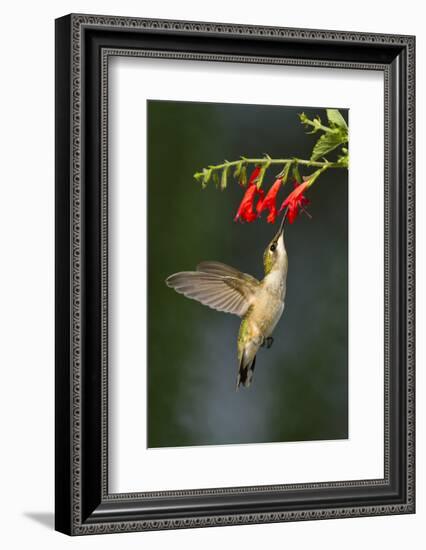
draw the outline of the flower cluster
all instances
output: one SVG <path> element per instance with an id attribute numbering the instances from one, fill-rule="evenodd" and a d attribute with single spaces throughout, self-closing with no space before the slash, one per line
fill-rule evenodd
<path id="1" fill-rule="evenodd" d="M 273 224 L 282 210 L 287 209 L 284 216 L 293 224 L 301 210 L 310 217 L 305 207 L 309 202 L 305 195 L 306 190 L 311 187 L 322 174 L 330 169 L 349 169 L 349 132 L 347 123 L 344 116 L 336 109 L 326 109 L 327 122 L 323 122 L 319 116 L 311 119 L 304 113 L 299 114 L 300 122 L 309 130 L 309 134 L 320 134 L 308 159 L 295 157 L 279 158 L 273 158 L 266 153 L 261 158 L 240 156 L 238 160 L 228 161 L 214 165 L 210 165 L 195 173 L 194 177 L 204 189 L 211 181 L 218 188 L 222 190 L 226 189 L 230 175 L 242 186 L 247 187 L 234 219 L 245 222 L 251 223 L 261 216 L 263 212 L 267 212 L 267 222 Z M 277 175 L 274 182 L 266 194 L 262 189 L 262 185 L 268 170 L 276 165 L 283 168 Z M 294 177 L 294 188 L 285 199 L 279 209 L 277 205 L 278 195 L 286 184 L 291 172 Z M 299 168 L 316 170 L 302 179 Z M 255 166 L 247 182 L 247 171 L 249 166 Z M 330 159 L 328 155 L 334 155 L 334 160 Z"/>
<path id="2" fill-rule="evenodd" d="M 263 190 L 258 188 L 256 181 L 260 173 L 260 168 L 256 167 L 253 171 L 250 177 L 247 185 L 247 189 L 240 204 L 234 220 L 239 220 L 251 223 L 258 218 L 264 210 L 268 211 L 267 223 L 275 223 L 278 214 L 288 206 L 288 221 L 293 224 L 301 208 L 302 209 L 310 202 L 304 195 L 305 190 L 310 184 L 309 178 L 300 184 L 294 182 L 294 189 L 286 198 L 282 203 L 280 209 L 277 208 L 277 197 L 280 190 L 283 185 L 283 177 L 278 177 L 265 196 Z M 258 199 L 257 204 L 254 203 Z"/>

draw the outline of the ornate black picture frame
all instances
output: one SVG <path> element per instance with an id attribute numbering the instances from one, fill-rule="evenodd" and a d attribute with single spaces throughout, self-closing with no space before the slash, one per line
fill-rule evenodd
<path id="1" fill-rule="evenodd" d="M 56 530 L 73 535 L 317 519 L 415 513 L 414 431 L 414 270 L 415 38 L 407 36 L 160 20 L 73 14 L 56 20 L 56 462 Z M 153 58 L 181 59 L 375 70 L 384 73 L 385 243 L 385 286 L 384 479 L 288 485 L 239 487 L 146 493 L 112 494 L 108 492 L 108 445 L 107 262 L 108 194 L 107 145 L 108 102 L 107 89 L 108 60 L 112 56 L 141 56 Z"/>

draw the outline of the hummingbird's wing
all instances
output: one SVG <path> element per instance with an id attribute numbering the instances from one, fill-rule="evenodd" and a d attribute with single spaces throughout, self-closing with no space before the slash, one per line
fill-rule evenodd
<path id="1" fill-rule="evenodd" d="M 258 280 L 251 276 L 217 262 L 205 262 L 197 266 L 197 271 L 176 273 L 166 279 L 166 284 L 187 297 L 195 300 L 216 310 L 234 314 L 243 317 L 253 302 L 255 293 L 259 284 Z M 204 271 L 199 270 L 204 265 Z"/>
<path id="2" fill-rule="evenodd" d="M 248 274 L 242 272 L 226 264 L 220 262 L 214 261 L 205 261 L 200 263 L 196 267 L 197 271 L 215 274 L 221 276 L 228 276 L 237 278 L 246 281 L 248 285 L 252 285 L 254 289 L 259 285 L 259 281 L 254 277 Z"/>

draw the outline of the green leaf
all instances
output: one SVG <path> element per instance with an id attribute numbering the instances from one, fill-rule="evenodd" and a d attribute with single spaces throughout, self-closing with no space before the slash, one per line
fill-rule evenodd
<path id="1" fill-rule="evenodd" d="M 308 182 L 307 188 L 308 187 L 309 187 L 315 182 L 317 178 L 321 175 L 322 171 L 320 168 L 319 170 L 317 170 L 313 173 L 304 179 Z"/>
<path id="2" fill-rule="evenodd" d="M 308 135 L 316 133 L 320 130 L 322 129 L 322 124 L 321 119 L 318 115 L 312 120 L 311 120 L 307 117 L 305 113 L 299 113 L 299 118 L 301 122 L 305 127 L 307 129 L 312 126 L 312 130 L 309 132 L 307 132 Z"/>
<path id="3" fill-rule="evenodd" d="M 333 132 L 328 132 L 324 134 L 319 138 L 314 147 L 312 151 L 311 160 L 315 161 L 320 158 L 323 157 L 336 148 L 340 145 L 347 143 L 348 139 L 346 132 L 340 131 Z"/>
<path id="4" fill-rule="evenodd" d="M 297 163 L 294 163 L 292 169 L 293 176 L 296 181 L 296 182 L 300 184 L 302 181 L 302 180 Z"/>
<path id="5" fill-rule="evenodd" d="M 336 127 L 344 130 L 347 132 L 348 128 L 346 122 L 340 112 L 336 109 L 326 109 L 328 120 L 331 127 Z"/>
<path id="6" fill-rule="evenodd" d="M 203 170 L 204 178 L 204 183 L 206 186 L 209 181 L 212 173 L 212 169 L 210 168 L 206 168 Z"/>
<path id="7" fill-rule="evenodd" d="M 240 185 L 245 186 L 247 183 L 247 168 L 246 164 L 243 164 L 240 171 L 239 177 L 239 181 Z"/>
<path id="8" fill-rule="evenodd" d="M 212 176 L 213 182 L 216 187 L 219 187 L 219 176 L 217 172 L 217 170 L 214 170 Z"/>
<path id="9" fill-rule="evenodd" d="M 222 171 L 220 186 L 221 190 L 222 190 L 226 189 L 227 185 L 227 177 L 229 166 L 225 166 Z"/>
<path id="10" fill-rule="evenodd" d="M 235 169 L 233 174 L 234 178 L 238 179 L 240 175 L 243 164 L 243 161 L 240 161 L 236 164 Z"/>
<path id="11" fill-rule="evenodd" d="M 283 170 L 277 175 L 277 178 L 281 178 L 282 180 L 282 186 L 283 184 L 284 186 L 288 179 L 288 177 L 292 163 L 291 162 L 287 162 L 284 166 Z"/>
<path id="12" fill-rule="evenodd" d="M 338 164 L 344 167 L 348 168 L 349 164 L 349 157 L 348 153 L 343 154 L 345 155 L 339 155 L 337 160 Z"/>
<path id="13" fill-rule="evenodd" d="M 309 120 L 308 118 L 304 112 L 300 113 L 299 112 L 299 116 L 298 114 L 301 123 L 303 124 L 307 124 L 305 123 Z"/>
<path id="14" fill-rule="evenodd" d="M 258 189 L 260 189 L 261 188 L 264 177 L 267 170 L 271 164 L 271 162 L 269 159 L 271 157 L 268 157 L 267 163 L 266 161 L 261 167 L 259 174 L 256 179 L 256 184 Z"/>
<path id="15" fill-rule="evenodd" d="M 204 176 L 203 172 L 196 172 L 193 176 L 198 182 L 202 182 L 204 180 Z"/>
<path id="16" fill-rule="evenodd" d="M 212 168 L 204 168 L 202 172 L 198 172 L 194 174 L 194 178 L 199 182 L 201 182 L 203 188 L 205 188 L 207 185 L 211 177 L 212 173 Z"/>

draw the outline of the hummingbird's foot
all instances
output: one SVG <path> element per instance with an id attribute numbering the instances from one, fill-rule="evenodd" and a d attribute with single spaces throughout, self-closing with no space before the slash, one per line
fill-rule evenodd
<path id="1" fill-rule="evenodd" d="M 274 340 L 273 337 L 269 337 L 265 339 L 264 343 L 266 343 L 266 346 L 268 350 L 272 345 Z"/>

